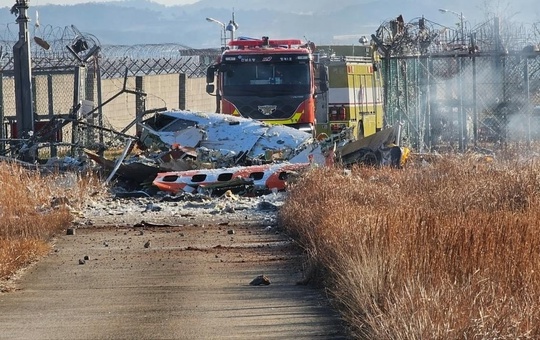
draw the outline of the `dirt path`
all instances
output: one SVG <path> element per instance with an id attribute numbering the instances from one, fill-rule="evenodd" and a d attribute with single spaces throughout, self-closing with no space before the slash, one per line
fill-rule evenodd
<path id="1" fill-rule="evenodd" d="M 75 235 L 58 237 L 54 252 L 28 270 L 17 283 L 17 291 L 0 294 L 0 339 L 281 339 L 346 339 L 339 320 L 319 291 L 295 283 L 302 278 L 301 254 L 284 236 L 273 229 L 248 222 L 221 222 L 208 225 L 194 225 L 192 221 L 177 222 L 175 227 L 109 227 L 77 229 Z M 270 285 L 253 286 L 249 283 L 260 274 L 266 275 L 271 281 Z M 79 263 L 87 255 L 89 260 Z"/>

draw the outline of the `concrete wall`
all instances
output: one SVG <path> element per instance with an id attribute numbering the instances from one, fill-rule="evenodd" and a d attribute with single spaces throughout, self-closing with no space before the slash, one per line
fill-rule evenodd
<path id="1" fill-rule="evenodd" d="M 149 110 L 162 107 L 166 107 L 169 109 L 178 109 L 179 107 L 180 89 L 181 91 L 180 82 L 181 75 L 177 74 L 168 74 L 166 75 L 156 75 L 140 77 L 142 80 L 142 91 L 147 93 L 146 104 L 146 109 Z"/>
<path id="2" fill-rule="evenodd" d="M 132 90 L 136 89 L 146 93 L 144 108 L 146 110 L 151 110 L 160 108 L 175 109 L 185 109 L 193 111 L 215 112 L 215 97 L 209 95 L 205 92 L 206 84 L 205 78 L 187 78 L 182 74 L 167 74 L 165 75 L 156 75 L 136 77 L 129 77 L 126 88 Z M 132 121 L 135 117 L 137 109 L 136 95 L 127 93 L 119 96 L 103 107 L 104 125 L 109 125 L 116 130 L 120 130 Z M 109 79 L 102 81 L 103 102 L 107 101 L 122 89 L 123 79 Z M 132 128 L 128 133 L 134 133 L 136 129 Z"/>
<path id="3" fill-rule="evenodd" d="M 185 90 L 186 96 L 186 104 L 185 109 L 193 111 L 216 112 L 216 101 L 215 97 L 210 95 L 206 93 L 206 78 L 188 78 L 186 82 L 186 86 Z"/>
<path id="4" fill-rule="evenodd" d="M 113 100 L 108 103 L 102 108 L 103 116 L 103 122 L 105 127 L 112 128 L 116 130 L 121 130 L 134 119 L 136 111 L 136 97 L 134 94 L 126 93 L 122 93 Z M 102 81 L 102 100 L 104 103 L 122 91 L 124 83 L 124 79 L 107 79 Z M 135 90 L 135 77 L 128 77 L 126 84 L 126 89 Z"/>

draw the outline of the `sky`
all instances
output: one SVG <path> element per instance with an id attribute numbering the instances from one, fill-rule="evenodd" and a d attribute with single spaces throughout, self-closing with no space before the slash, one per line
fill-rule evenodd
<path id="1" fill-rule="evenodd" d="M 41 6 L 50 4 L 59 5 L 70 5 L 83 3 L 94 2 L 105 2 L 116 1 L 114 0 L 28 0 L 31 6 Z M 164 5 L 182 5 L 191 4 L 196 2 L 199 0 L 151 0 L 154 2 Z M 15 4 L 15 0 L 0 0 L 0 7 L 10 7 Z"/>

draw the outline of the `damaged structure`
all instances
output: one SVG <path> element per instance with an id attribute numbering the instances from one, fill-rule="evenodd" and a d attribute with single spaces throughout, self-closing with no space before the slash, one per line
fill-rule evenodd
<path id="1" fill-rule="evenodd" d="M 166 111 L 157 113 L 152 117 L 140 122 L 141 133 L 133 148 L 137 148 L 137 154 L 112 161 L 87 151 L 88 156 L 109 171 L 117 171 L 118 175 L 143 183 L 151 183 L 160 190 L 176 194 L 180 192 L 204 192 L 215 196 L 227 190 L 248 195 L 264 194 L 273 191 L 284 191 L 287 187 L 287 180 L 291 174 L 297 174 L 313 166 L 326 166 L 338 163 L 348 167 L 354 164 L 387 165 L 401 168 L 408 155 L 408 149 L 398 146 L 399 126 L 387 128 L 373 135 L 360 140 L 352 139 L 347 132 L 320 140 L 314 138 L 312 134 L 283 125 L 269 125 L 263 122 L 251 119 L 220 114 L 185 111 Z"/>

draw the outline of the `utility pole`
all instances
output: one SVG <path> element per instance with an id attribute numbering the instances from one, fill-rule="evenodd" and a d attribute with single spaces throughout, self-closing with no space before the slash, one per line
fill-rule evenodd
<path id="1" fill-rule="evenodd" d="M 29 20 L 27 13 L 29 0 L 16 0 L 15 4 L 11 9 L 11 13 L 18 16 L 16 21 L 19 25 L 19 39 L 13 48 L 14 64 L 14 72 L 16 108 L 16 113 L 17 139 L 27 138 L 33 133 L 34 129 L 33 95 L 32 86 L 32 74 L 30 50 L 30 43 L 28 27 Z M 31 154 L 24 157 L 31 157 Z"/>
<path id="2" fill-rule="evenodd" d="M 464 19 L 463 14 L 461 11 L 459 15 L 460 19 L 460 24 L 461 34 L 462 42 L 462 46 L 465 46 L 466 44 L 465 34 L 464 29 Z"/>

